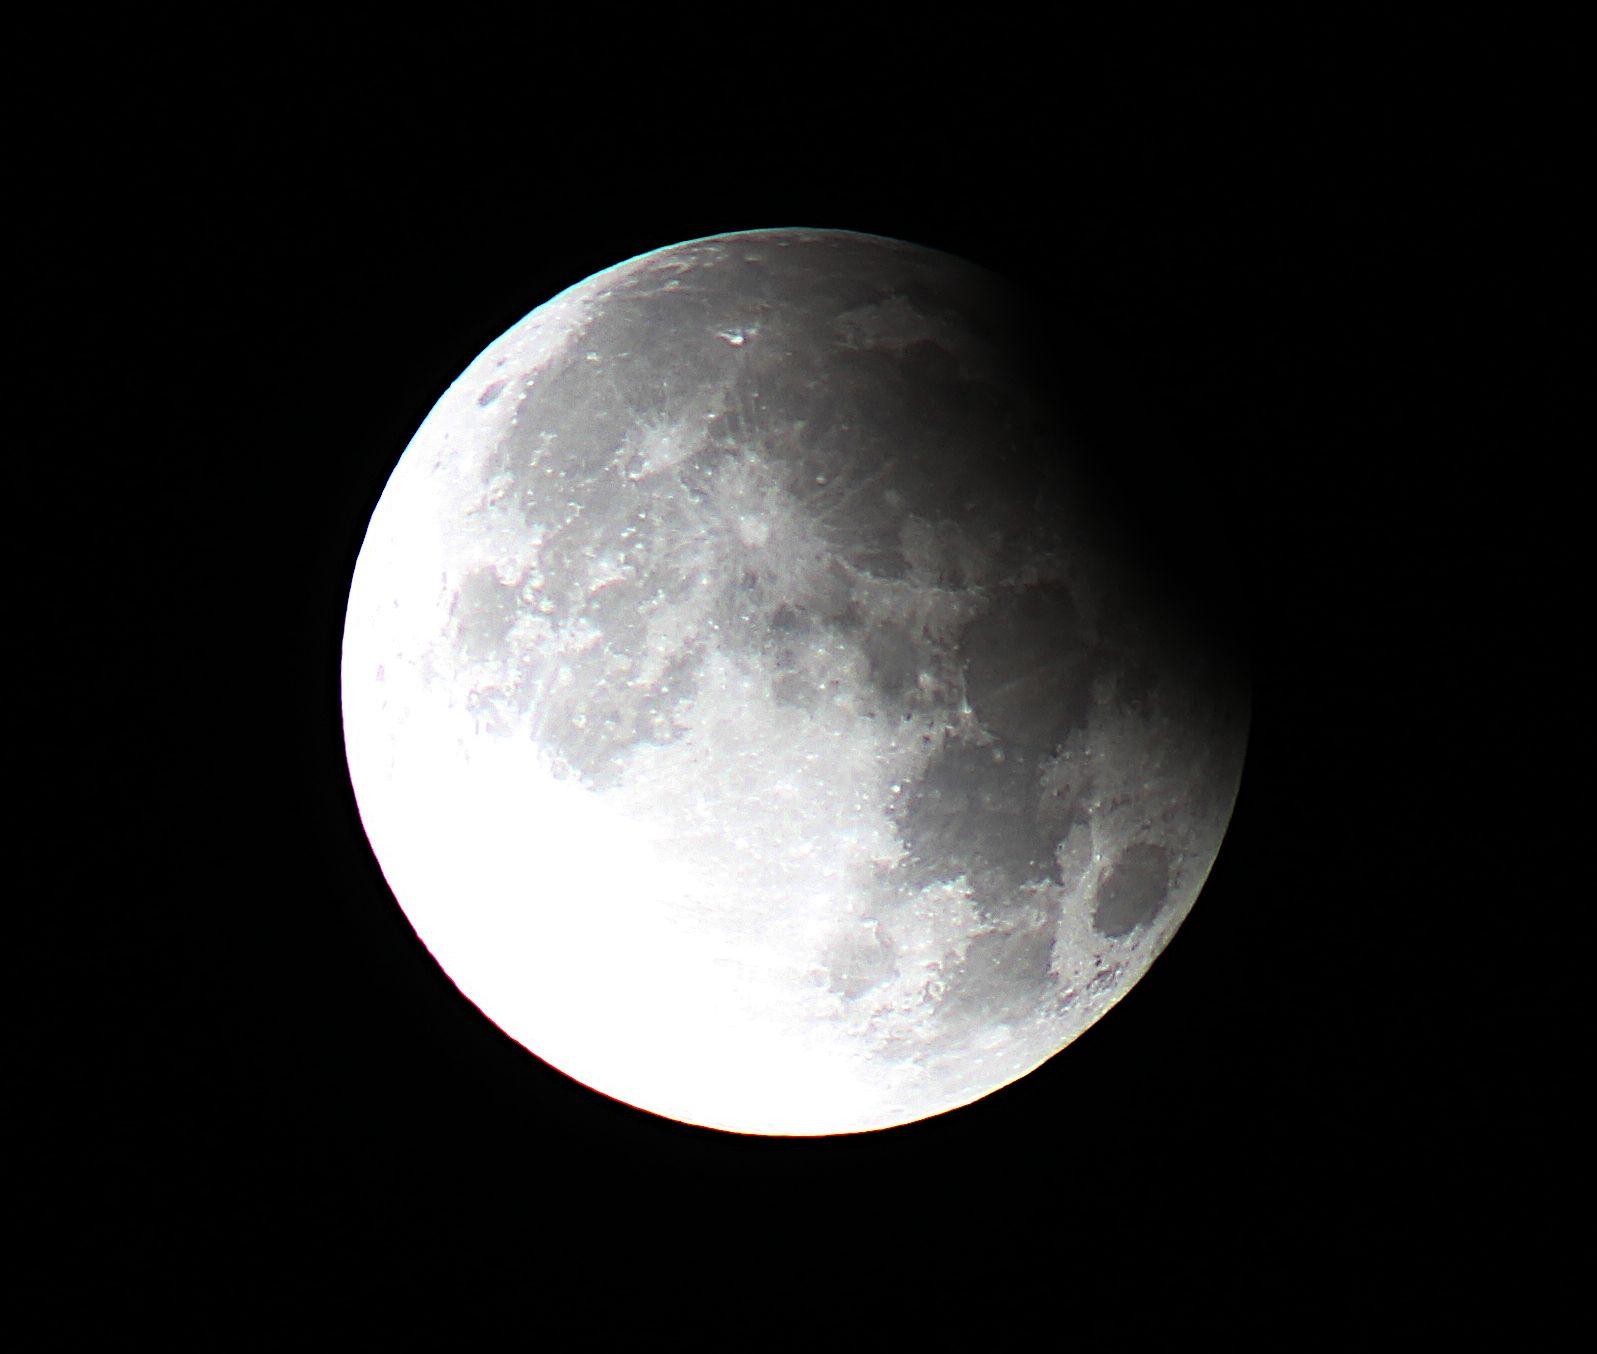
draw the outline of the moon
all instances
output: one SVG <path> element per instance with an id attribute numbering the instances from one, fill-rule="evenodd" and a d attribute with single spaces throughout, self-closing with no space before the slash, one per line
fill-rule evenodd
<path id="1" fill-rule="evenodd" d="M 753 1135 L 826 1135 L 888 1128 L 964 1106 L 1031 1072 L 1094 1023 L 1144 972 L 1191 909 L 1217 854 L 1238 791 L 1249 719 L 1246 683 L 1177 609 L 1093 493 L 1090 453 L 1075 445 L 1027 345 L 1022 301 L 994 275 L 936 250 L 850 231 L 778 229 L 713 236 L 656 250 L 595 275 L 538 308 L 485 349 L 438 401 L 397 464 L 375 509 L 351 580 L 341 670 L 347 760 L 364 829 L 398 903 L 439 965 L 488 1018 L 535 1055 L 601 1094 L 686 1123 Z"/>

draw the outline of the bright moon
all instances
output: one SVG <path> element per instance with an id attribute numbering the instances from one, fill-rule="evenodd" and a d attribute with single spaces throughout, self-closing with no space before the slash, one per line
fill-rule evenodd
<path id="1" fill-rule="evenodd" d="M 713 237 L 659 250 L 598 274 L 543 305 L 488 347 L 439 400 L 398 463 L 374 513 L 352 580 L 341 669 L 347 756 L 365 830 L 394 893 L 421 939 L 465 995 L 525 1048 L 593 1089 L 665 1117 L 749 1134 L 822 1135 L 899 1125 L 966 1104 L 1028 1073 L 1079 1035 L 1140 977 L 1189 911 L 1212 865 L 1237 792 L 1247 728 L 1247 691 L 1169 612 L 1096 521 L 1077 458 L 1020 352 L 1015 300 L 996 278 L 946 255 L 887 239 L 834 231 L 774 230 Z"/>

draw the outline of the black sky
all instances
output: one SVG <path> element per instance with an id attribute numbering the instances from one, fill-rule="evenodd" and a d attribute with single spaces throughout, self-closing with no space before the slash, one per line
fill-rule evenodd
<path id="1" fill-rule="evenodd" d="M 46 695 L 65 696 L 84 749 L 53 760 L 50 934 L 28 957 L 48 988 L 23 1041 L 46 1089 L 27 1102 L 43 1146 L 27 1193 L 39 1282 L 58 1330 L 151 1328 L 243 1347 L 278 1332 L 411 1333 L 481 1319 L 546 1339 L 569 1327 L 765 1347 L 783 1330 L 850 1348 L 869 1322 L 923 1319 L 1009 1342 L 1022 1316 L 1052 1333 L 1331 1330 L 1356 1340 L 1469 1326 L 1487 1311 L 1542 1311 L 1559 1294 L 1566 1225 L 1561 933 L 1581 886 L 1559 881 L 1548 741 L 1568 737 L 1545 693 L 1574 694 L 1547 549 L 1561 543 L 1579 262 L 1567 138 L 1582 112 L 1567 35 L 1384 21 L 1123 32 L 981 20 L 874 24 L 746 10 L 736 22 L 696 11 L 578 25 L 491 21 L 126 20 L 78 36 L 23 125 L 22 210 L 35 232 L 17 287 L 41 357 L 47 469 L 25 498 L 69 545 L 55 567 L 70 621 Z M 1155 968 L 1106 1019 L 1037 1074 L 963 1112 L 880 1135 L 806 1143 L 732 1138 L 640 1115 L 575 1086 L 502 1037 L 441 975 L 391 899 L 361 834 L 341 754 L 336 666 L 349 572 L 383 479 L 439 393 L 486 343 L 554 292 L 639 251 L 717 231 L 792 223 L 871 231 L 951 250 L 1014 278 L 1058 319 L 1039 343 L 1116 484 L 1199 569 L 1222 544 L 1240 556 L 1255 678 L 1254 739 L 1231 832 L 1200 904 Z"/>

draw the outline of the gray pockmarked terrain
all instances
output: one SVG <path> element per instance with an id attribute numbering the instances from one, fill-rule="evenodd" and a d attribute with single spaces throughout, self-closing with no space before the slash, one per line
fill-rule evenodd
<path id="1" fill-rule="evenodd" d="M 1248 694 L 1191 629 L 1173 625 L 1150 577 L 1103 528 L 1047 393 L 1028 373 L 1018 301 L 991 276 L 938 252 L 855 233 L 781 229 L 696 240 L 629 261 L 554 298 L 489 347 L 440 400 L 398 465 L 375 512 L 351 588 L 342 674 L 351 776 L 372 846 L 415 929 L 463 991 L 525 1047 L 597 1090 L 661 1114 L 741 1132 L 816 1134 L 891 1126 L 964 1104 L 1030 1071 L 1081 1032 L 1139 977 L 1190 909 L 1214 859 L 1239 786 Z"/>

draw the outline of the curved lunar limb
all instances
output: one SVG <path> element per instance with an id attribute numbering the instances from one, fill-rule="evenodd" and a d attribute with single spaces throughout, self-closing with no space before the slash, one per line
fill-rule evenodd
<path id="1" fill-rule="evenodd" d="M 379 863 L 417 933 L 463 992 L 524 1047 L 597 1091 L 670 1118 L 739 1132 L 812 1135 L 885 1128 L 964 1105 L 1033 1070 L 1095 1021 L 1145 970 L 1191 908 L 1216 855 L 1238 788 L 1247 728 L 1247 691 L 1192 627 L 1182 627 L 1100 522 L 1052 403 L 1024 361 L 1016 300 L 995 278 L 939 252 L 845 231 L 771 230 L 702 239 L 647 254 L 589 279 L 539 308 L 489 347 L 440 399 L 399 462 L 374 513 L 350 589 L 342 672 L 346 749 L 361 816 Z"/>

